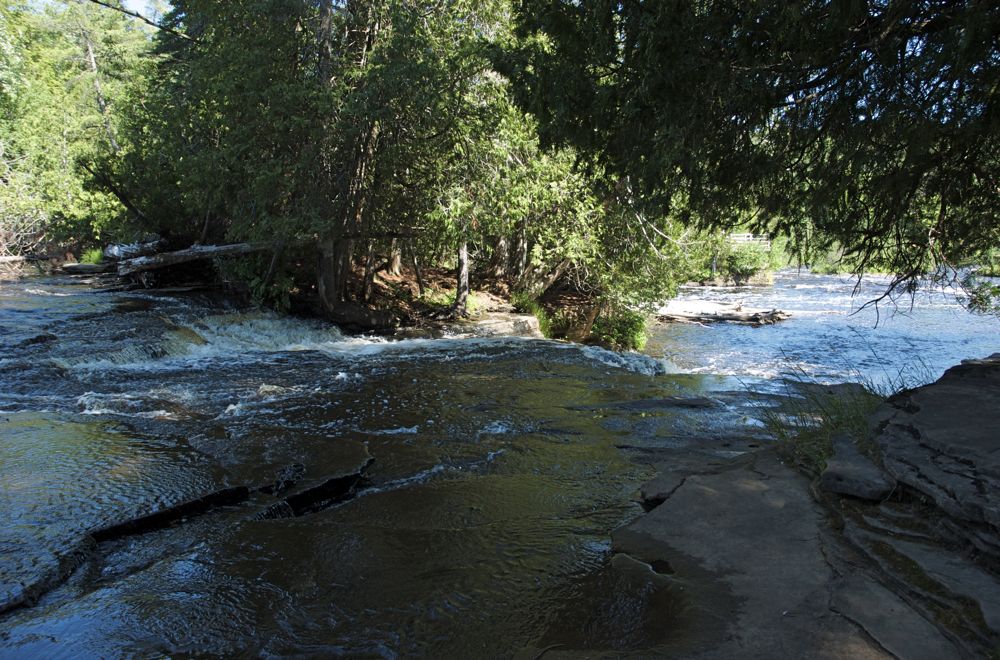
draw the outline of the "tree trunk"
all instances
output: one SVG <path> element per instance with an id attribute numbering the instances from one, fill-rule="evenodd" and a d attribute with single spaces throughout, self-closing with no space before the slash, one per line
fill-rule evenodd
<path id="1" fill-rule="evenodd" d="M 363 233 L 363 221 L 369 189 L 369 178 L 374 165 L 380 126 L 377 121 L 366 119 L 358 132 L 358 137 L 352 149 L 354 155 L 345 174 L 347 183 L 339 218 L 331 235 L 321 245 L 317 277 L 317 287 L 323 307 L 331 314 L 335 313 L 336 307 L 348 299 L 348 286 L 352 273 L 354 242 L 349 236 Z M 372 1 L 353 0 L 347 4 L 348 21 L 346 27 L 345 46 L 358 70 L 364 68 L 382 28 L 380 8 Z M 332 44 L 331 30 L 324 27 L 324 21 L 333 10 L 330 2 L 323 2 L 321 10 L 321 24 L 317 36 L 320 48 L 319 74 L 329 76 L 329 60 Z M 323 81 L 328 84 L 332 78 L 326 77 Z"/>
<path id="2" fill-rule="evenodd" d="M 509 243 L 506 236 L 500 236 L 496 241 L 493 253 L 487 273 L 487 276 L 495 280 L 503 279 L 506 275 L 509 267 L 510 257 Z"/>
<path id="3" fill-rule="evenodd" d="M 83 35 L 88 66 L 92 74 L 98 107 L 100 112 L 105 133 L 112 148 L 117 154 L 121 149 L 119 143 L 115 139 L 109 116 L 108 105 L 104 96 L 102 88 L 94 49 L 89 33 L 84 30 Z"/>
<path id="4" fill-rule="evenodd" d="M 372 241 L 368 241 L 368 245 L 366 251 L 366 255 L 363 282 L 362 302 L 367 303 L 370 301 L 375 276 L 377 271 L 376 264 L 376 258 L 374 244 Z"/>
<path id="5" fill-rule="evenodd" d="M 415 276 L 418 287 L 418 292 L 420 296 L 424 296 L 425 288 L 424 283 L 416 252 L 411 245 L 409 249 Z"/>
<path id="6" fill-rule="evenodd" d="M 335 240 L 331 238 L 327 238 L 320 243 L 318 255 L 317 280 L 317 292 L 325 309 L 332 312 L 338 305 L 346 300 L 347 288 L 351 267 L 351 250 L 353 246 L 353 242 L 349 240 Z"/>
<path id="7" fill-rule="evenodd" d="M 539 297 L 559 280 L 572 263 L 568 259 L 564 259 L 554 266 L 547 264 L 528 269 L 518 282 L 518 288 L 533 298 Z"/>
<path id="8" fill-rule="evenodd" d="M 510 267 L 507 274 L 511 275 L 513 280 L 517 281 L 523 278 L 527 269 L 529 257 L 529 250 L 526 227 L 524 221 L 519 223 L 514 248 L 511 255 Z"/>
<path id="9" fill-rule="evenodd" d="M 397 239 L 391 239 L 390 247 L 390 251 L 388 267 L 389 274 L 393 276 L 399 276 L 402 271 L 402 250 Z"/>
<path id="10" fill-rule="evenodd" d="M 453 313 L 457 316 L 466 316 L 468 313 L 467 307 L 469 294 L 469 262 L 467 241 L 463 238 L 460 244 L 458 252 L 457 284 L 456 291 L 456 297 L 453 309 Z"/>

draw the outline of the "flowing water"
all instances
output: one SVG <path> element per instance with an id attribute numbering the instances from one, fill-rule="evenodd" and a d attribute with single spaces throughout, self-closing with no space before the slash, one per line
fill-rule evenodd
<path id="1" fill-rule="evenodd" d="M 779 271 L 773 286 L 725 288 L 686 287 L 678 298 L 726 303 L 742 303 L 746 309 L 779 309 L 792 313 L 792 318 L 777 325 L 757 328 L 744 325 L 721 324 L 708 327 L 680 324 L 655 326 L 646 353 L 667 358 L 673 370 L 691 373 L 730 374 L 747 380 L 792 378 L 828 382 L 863 381 L 887 390 L 899 385 L 915 386 L 935 380 L 949 367 L 965 359 L 986 357 L 1000 350 L 1000 321 L 996 317 L 972 315 L 961 306 L 953 289 L 937 288 L 918 292 L 915 296 L 869 304 L 884 295 L 889 278 L 869 275 L 860 282 L 850 277 Z"/>
<path id="2" fill-rule="evenodd" d="M 767 293 L 713 292 L 714 296 L 768 300 L 798 313 L 791 322 L 768 328 L 674 326 L 657 330 L 647 355 L 625 355 L 558 342 L 518 339 L 386 339 L 343 336 L 330 326 L 249 309 L 206 294 L 106 293 L 69 279 L 52 278 L 0 284 L 0 656 L 341 655 L 376 657 L 533 657 L 541 649 L 624 651 L 679 648 L 686 634 L 682 595 L 615 561 L 609 542 L 611 530 L 641 514 L 633 492 L 653 474 L 644 457 L 659 449 L 684 446 L 735 454 L 764 440 L 744 388 L 792 365 L 834 379 L 842 361 L 866 359 L 874 334 L 839 314 L 843 285 L 822 279 L 785 279 Z M 916 327 L 898 333 L 943 370 L 945 362 L 990 353 L 996 326 L 956 315 L 967 330 L 953 350 L 961 331 L 942 321 L 926 339 L 927 320 L 914 315 Z M 352 496 L 331 489 L 372 460 Z M 935 319 L 957 314 L 952 308 L 933 309 Z M 142 516 L 174 511 L 168 520 Z"/>

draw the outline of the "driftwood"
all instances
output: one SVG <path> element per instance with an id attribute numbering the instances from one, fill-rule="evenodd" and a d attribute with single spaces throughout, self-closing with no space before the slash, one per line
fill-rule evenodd
<path id="1" fill-rule="evenodd" d="M 741 304 L 728 305 L 719 303 L 692 301 L 673 301 L 657 311 L 656 318 L 662 322 L 702 323 L 725 322 L 731 322 L 757 326 L 773 324 L 791 317 L 789 313 L 777 309 L 767 310 L 743 309 Z"/>
<path id="2" fill-rule="evenodd" d="M 117 273 L 122 276 L 192 261 L 204 259 L 235 256 L 270 250 L 276 247 L 272 244 L 260 244 L 241 243 L 241 244 L 197 246 L 181 250 L 123 260 L 118 263 Z"/>
<path id="3" fill-rule="evenodd" d="M 160 237 L 152 241 L 138 242 L 127 244 L 110 244 L 105 247 L 102 253 L 105 259 L 113 261 L 120 261 L 159 253 L 161 249 L 166 246 L 166 241 Z"/>
<path id="4" fill-rule="evenodd" d="M 31 254 L 27 255 L 10 255 L 0 256 L 0 264 L 30 262 L 37 262 L 61 259 L 61 257 L 57 255 L 42 255 Z"/>

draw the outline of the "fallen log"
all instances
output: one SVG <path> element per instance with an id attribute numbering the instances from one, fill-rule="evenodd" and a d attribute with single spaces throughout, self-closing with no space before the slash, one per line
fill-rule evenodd
<path id="1" fill-rule="evenodd" d="M 242 243 L 240 244 L 197 246 L 172 252 L 168 252 L 122 260 L 118 264 L 117 273 L 122 276 L 203 259 L 235 256 L 274 249 L 274 244 L 258 244 Z"/>
<path id="2" fill-rule="evenodd" d="M 113 261 L 119 261 L 131 259 L 139 257 L 152 255 L 158 253 L 167 243 L 164 239 L 160 238 L 152 240 L 127 244 L 110 244 L 105 247 L 103 251 L 104 258 Z"/>
<path id="3" fill-rule="evenodd" d="M 766 310 L 743 309 L 742 304 L 726 304 L 698 301 L 672 301 L 657 311 L 656 318 L 662 322 L 700 323 L 729 322 L 758 326 L 773 324 L 791 317 L 789 313 L 776 309 Z"/>
<path id="4" fill-rule="evenodd" d="M 694 314 L 665 314 L 657 315 L 657 319 L 662 322 L 709 323 L 716 322 L 731 322 L 752 325 L 769 325 L 788 319 L 791 315 L 780 310 L 763 311 L 725 314 L 721 313 L 700 315 Z"/>
<path id="5" fill-rule="evenodd" d="M 28 254 L 30 255 L 10 255 L 0 256 L 0 264 L 10 263 L 33 262 L 46 261 L 58 259 L 61 257 L 56 256 Z"/>

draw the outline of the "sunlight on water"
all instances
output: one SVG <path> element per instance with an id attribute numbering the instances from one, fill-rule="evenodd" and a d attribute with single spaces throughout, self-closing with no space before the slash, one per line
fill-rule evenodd
<path id="1" fill-rule="evenodd" d="M 828 382 L 865 380 L 892 387 L 898 384 L 917 385 L 937 379 L 946 369 L 964 359 L 982 358 L 1000 350 L 1000 319 L 969 314 L 955 298 L 955 292 L 939 287 L 896 302 L 861 308 L 884 293 L 888 278 L 867 277 L 855 291 L 857 281 L 845 276 L 824 276 L 782 271 L 772 287 L 715 288 L 697 287 L 682 289 L 680 299 L 742 304 L 747 309 L 778 309 L 792 313 L 792 318 L 775 325 L 756 328 L 731 324 L 704 326 L 675 324 L 654 326 L 646 353 L 662 356 L 684 372 L 721 374 L 766 379 L 786 376 Z"/>

